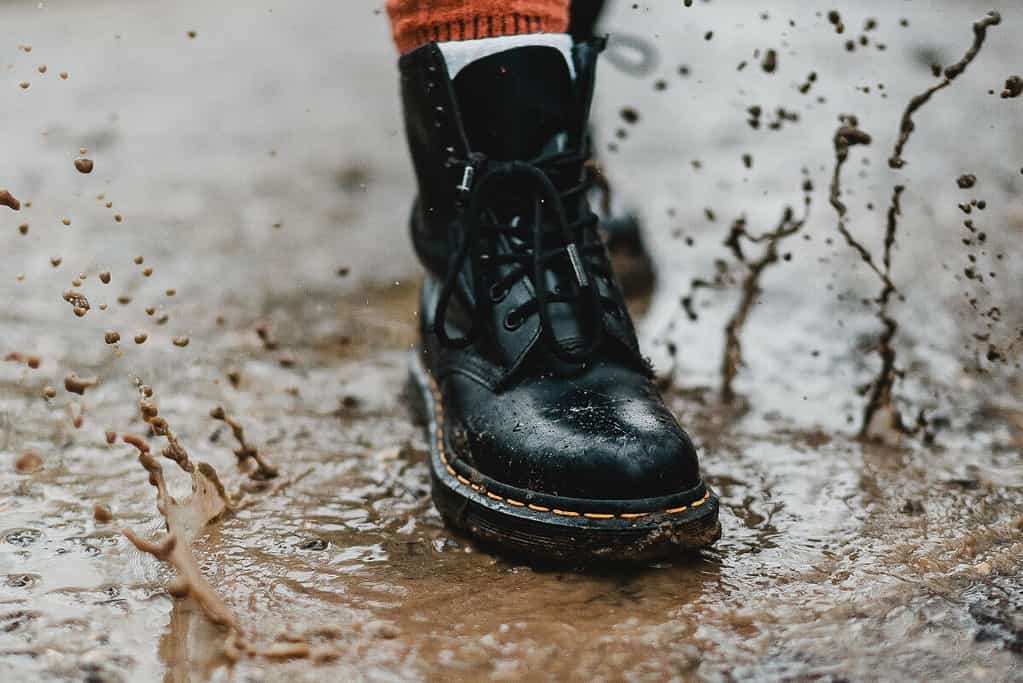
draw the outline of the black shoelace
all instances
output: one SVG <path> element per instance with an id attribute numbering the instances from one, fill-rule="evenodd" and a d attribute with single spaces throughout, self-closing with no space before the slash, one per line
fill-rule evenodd
<path id="1" fill-rule="evenodd" d="M 519 280 L 528 277 L 532 280 L 533 298 L 509 311 L 502 324 L 512 332 L 534 313 L 539 317 L 542 338 L 555 356 L 566 363 L 579 364 L 588 361 L 603 339 L 603 309 L 618 310 L 617 302 L 600 294 L 593 277 L 611 277 L 603 245 L 595 240 L 585 243 L 585 233 L 597 223 L 597 216 L 584 207 L 577 218 L 569 222 L 565 202 L 584 196 L 593 182 L 588 171 L 579 183 L 560 191 L 554 181 L 578 171 L 585 160 L 576 152 L 557 152 L 528 161 L 490 161 L 478 154 L 466 165 L 459 190 L 465 195 L 460 241 L 452 258 L 438 299 L 434 328 L 442 346 L 461 349 L 473 343 L 495 306 Z M 470 328 L 464 337 L 450 338 L 446 328 L 447 310 L 467 261 L 471 266 L 475 302 L 470 313 Z M 578 314 L 584 339 L 581 345 L 563 343 L 554 333 L 549 306 L 556 303 L 570 304 Z M 497 211 L 508 212 L 499 191 L 514 191 L 517 218 L 506 223 L 497 219 Z M 547 291 L 547 271 L 553 271 L 572 284 L 570 292 Z M 498 254 L 497 244 L 503 234 L 510 249 Z M 511 269 L 499 276 L 499 268 L 511 265 Z"/>

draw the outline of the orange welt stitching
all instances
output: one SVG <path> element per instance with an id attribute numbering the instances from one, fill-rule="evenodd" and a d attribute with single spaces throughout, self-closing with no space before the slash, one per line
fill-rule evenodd
<path id="1" fill-rule="evenodd" d="M 518 507 L 526 507 L 531 510 L 541 512 L 550 513 L 561 516 L 574 517 L 581 516 L 592 519 L 612 519 L 617 515 L 605 513 L 582 513 L 550 508 L 533 504 L 528 504 L 509 498 L 505 498 L 486 490 L 482 487 L 472 483 L 466 478 L 456 472 L 448 462 L 444 446 L 442 425 L 444 420 L 440 391 L 432 375 L 427 374 L 435 401 L 434 411 L 437 428 L 437 444 L 440 458 L 447 471 L 461 483 L 480 493 L 484 493 L 488 497 Z M 683 506 L 662 510 L 661 514 L 678 514 L 692 507 L 698 507 L 706 503 L 711 493 L 707 491 L 703 497 L 687 506 Z M 639 519 L 654 512 L 642 512 L 640 513 L 619 513 L 617 517 L 623 519 Z"/>

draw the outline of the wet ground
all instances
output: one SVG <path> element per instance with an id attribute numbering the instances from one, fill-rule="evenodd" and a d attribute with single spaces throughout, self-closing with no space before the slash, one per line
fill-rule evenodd
<path id="1" fill-rule="evenodd" d="M 374 4 L 0 2 L 0 182 L 23 206 L 0 210 L 0 379 L 0 680 L 688 680 L 1023 680 L 1023 398 L 1020 285 L 1023 280 L 1023 100 L 999 95 L 1019 68 L 1017 37 L 1023 13 L 1011 3 L 933 2 L 838 4 L 839 19 L 795 1 L 739 10 L 718 2 L 673 6 L 617 4 L 609 27 L 652 37 L 661 61 L 641 78 L 604 67 L 597 129 L 619 206 L 641 208 L 660 280 L 652 299 L 637 298 L 646 347 L 659 367 L 668 401 L 700 445 L 707 477 L 722 497 L 723 538 L 711 551 L 676 562 L 624 569 L 531 567 L 493 556 L 445 530 L 429 499 L 425 444 L 404 403 L 405 353 L 414 341 L 416 270 L 402 227 L 410 188 L 385 21 Z M 153 388 L 155 404 L 193 460 L 211 463 L 238 505 L 205 526 L 186 514 L 171 525 L 237 623 L 234 634 L 212 622 L 195 598 L 175 599 L 174 570 L 126 540 L 121 529 L 159 540 L 166 526 L 135 448 L 105 433 L 144 435 L 155 453 L 165 444 L 139 417 L 137 380 Z M 873 142 L 851 147 L 841 177 L 850 233 L 865 243 L 880 267 L 892 187 L 905 184 L 890 270 L 898 375 L 891 404 L 911 426 L 922 408 L 928 426 L 914 436 L 880 425 L 877 444 L 857 437 L 879 361 L 878 278 L 843 238 L 829 198 L 839 114 L 854 114 Z M 754 235 L 775 229 L 786 204 L 801 212 L 805 178 L 815 186 L 806 225 L 781 242 L 753 292 L 731 404 L 720 392 L 726 324 L 738 309 L 748 268 L 722 243 L 740 215 Z M 887 167 L 907 101 L 938 82 L 929 66 L 959 61 L 975 37 L 970 25 L 991 8 L 1003 13 L 973 64 L 919 111 L 901 170 Z M 255 482 L 227 425 L 209 414 L 218 405 L 244 427 L 246 440 L 281 471 L 271 482 Z M 171 493 L 186 499 L 190 478 L 163 459 Z M 74 394 L 64 383 L 70 373 L 98 383 Z M 743 243 L 746 262 L 756 261 L 765 243 Z M 95 161 L 91 174 L 75 170 L 79 155 Z M 774 71 L 762 66 L 767 49 L 777 50 Z"/>

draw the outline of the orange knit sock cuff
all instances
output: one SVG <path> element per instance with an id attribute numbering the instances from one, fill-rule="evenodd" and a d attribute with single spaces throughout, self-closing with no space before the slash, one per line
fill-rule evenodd
<path id="1" fill-rule="evenodd" d="M 386 7 L 391 20 L 393 36 L 399 51 L 404 53 L 430 41 L 449 41 L 543 32 L 562 33 L 567 30 L 569 0 L 387 0 Z"/>

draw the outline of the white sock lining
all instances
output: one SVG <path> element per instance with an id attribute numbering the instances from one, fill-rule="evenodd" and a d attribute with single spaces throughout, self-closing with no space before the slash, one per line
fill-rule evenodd
<path id="1" fill-rule="evenodd" d="M 460 41 L 449 41 L 438 43 L 446 62 L 450 78 L 454 79 L 459 72 L 471 63 L 481 58 L 504 51 L 525 46 L 548 46 L 559 50 L 565 58 L 571 77 L 575 80 L 575 69 L 571 54 L 572 40 L 571 35 L 556 33 L 533 33 L 516 35 L 492 37 Z"/>

